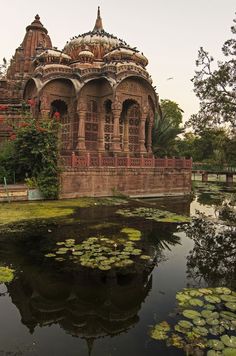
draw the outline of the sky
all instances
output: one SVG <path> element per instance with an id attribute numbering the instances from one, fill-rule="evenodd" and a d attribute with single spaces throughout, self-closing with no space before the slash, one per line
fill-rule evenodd
<path id="1" fill-rule="evenodd" d="M 235 0 L 106 0 L 42 0 L 38 1 L 26 0 L 0 0 L 2 12 L 0 24 L 0 62 L 4 56 L 8 61 L 21 43 L 25 34 L 25 29 L 33 20 L 35 15 L 39 14 L 41 21 L 48 31 L 54 46 L 62 49 L 67 41 L 74 36 L 93 29 L 97 12 L 97 7 L 100 6 L 104 29 L 108 32 L 124 40 L 133 47 L 137 47 L 149 60 L 148 70 L 151 75 L 160 99 L 169 99 L 177 102 L 184 111 L 184 120 L 188 119 L 190 115 L 198 111 L 199 103 L 193 91 L 192 78 L 196 69 L 195 62 L 197 58 L 198 49 L 202 46 L 217 60 L 222 59 L 221 47 L 225 40 L 231 38 L 231 27 L 236 9 Z"/>

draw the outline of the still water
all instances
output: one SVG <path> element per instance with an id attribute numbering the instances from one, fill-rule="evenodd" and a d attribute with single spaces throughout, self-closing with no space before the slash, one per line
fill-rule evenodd
<path id="1" fill-rule="evenodd" d="M 45 226 L 35 228 L 31 226 L 23 236 L 7 240 L 3 239 L 0 244 L 0 253 L 1 265 L 9 265 L 17 272 L 12 282 L 0 285 L 0 355 L 81 356 L 153 356 L 184 355 L 184 351 L 170 347 L 166 347 L 165 343 L 152 340 L 149 335 L 151 326 L 163 320 L 171 321 L 176 305 L 175 294 L 184 287 L 191 287 L 226 285 L 235 289 L 235 268 L 228 264 L 221 273 L 220 267 L 215 274 L 211 266 L 202 269 L 198 259 L 198 253 L 191 235 L 198 236 L 200 226 L 194 226 L 186 233 L 182 227 L 175 223 L 162 223 L 140 218 L 129 218 L 115 214 L 119 207 L 115 206 L 83 208 L 77 210 L 78 223 L 74 224 Z M 121 229 L 128 226 L 140 230 L 143 238 L 136 245 L 152 257 L 154 263 L 146 262 L 130 269 L 129 273 L 98 271 L 84 268 L 65 263 L 56 263 L 44 257 L 45 253 L 50 252 L 56 242 L 71 238 L 78 242 L 88 237 L 101 235 L 114 238 L 118 235 Z M 213 189 L 207 185 L 195 188 L 195 195 L 190 198 L 171 198 L 141 201 L 144 206 L 159 208 L 180 214 L 193 216 L 200 211 L 217 218 L 217 207 L 230 197 L 231 191 L 225 193 L 223 185 Z"/>

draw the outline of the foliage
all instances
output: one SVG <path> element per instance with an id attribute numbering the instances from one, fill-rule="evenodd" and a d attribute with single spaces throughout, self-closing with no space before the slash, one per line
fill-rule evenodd
<path id="1" fill-rule="evenodd" d="M 58 175 L 59 171 L 58 164 L 58 124 L 55 120 L 51 120 L 44 119 L 40 122 L 33 118 L 26 118 L 24 123 L 15 129 L 14 146 L 15 152 L 14 156 L 15 160 L 15 168 L 18 178 L 23 180 L 25 177 L 30 178 L 35 180 L 44 197 L 48 199 L 54 199 L 58 197 L 59 187 Z"/>
<path id="2" fill-rule="evenodd" d="M 194 245 L 193 249 L 189 254 L 187 258 L 187 271 L 189 278 L 197 279 L 201 280 L 203 278 L 208 283 L 212 285 L 228 285 L 235 284 L 236 260 L 236 232 L 234 226 L 220 226 L 206 219 L 205 215 L 201 214 L 198 216 L 193 218 L 191 223 L 187 226 L 185 226 L 185 231 L 188 237 L 194 241 Z"/>
<path id="3" fill-rule="evenodd" d="M 182 122 L 182 115 L 183 111 L 176 102 L 172 101 L 168 99 L 163 99 L 165 100 L 161 100 L 160 111 L 159 113 L 156 113 L 155 118 L 154 125 L 152 133 L 152 138 L 153 150 L 154 154 L 159 157 L 164 156 L 171 156 L 176 155 L 175 142 L 178 135 L 184 131 L 179 127 Z"/>
<path id="4" fill-rule="evenodd" d="M 172 125 L 174 127 L 179 128 L 179 127 L 182 122 L 183 116 L 183 112 L 184 112 L 179 106 L 177 103 L 168 99 L 162 99 L 160 103 L 162 115 L 162 119 L 164 120 L 168 120 Z"/>
<path id="5" fill-rule="evenodd" d="M 236 41 L 235 37 L 236 31 L 236 19 L 234 19 L 234 24 L 231 29 L 234 38 L 228 40 L 223 44 L 222 51 L 225 58 L 217 63 L 216 69 L 213 68 L 214 64 L 214 60 L 212 56 L 201 47 L 198 53 L 198 59 L 195 63 L 199 69 L 195 73 L 195 75 L 192 80 L 194 85 L 194 90 L 197 96 L 200 100 L 200 110 L 197 115 L 192 115 L 188 123 L 188 126 L 192 126 L 197 133 L 201 131 L 219 124 L 226 124 L 231 125 L 232 128 L 235 128 L 236 110 L 236 81 L 235 77 L 236 57 Z"/>
<path id="6" fill-rule="evenodd" d="M 179 156 L 189 157 L 193 157 L 193 162 L 204 162 L 213 165 L 217 166 L 221 166 L 224 164 L 232 165 L 232 166 L 236 165 L 236 136 L 231 134 L 230 132 L 222 128 L 203 129 L 198 135 L 196 135 L 190 132 L 184 134 L 183 138 L 176 141 L 176 146 Z"/>
<path id="7" fill-rule="evenodd" d="M 14 155 L 15 151 L 14 147 L 14 143 L 10 141 L 4 141 L 0 146 L 0 184 L 4 184 L 3 183 L 4 176 L 5 177 L 8 183 L 13 183 L 14 177 Z"/>

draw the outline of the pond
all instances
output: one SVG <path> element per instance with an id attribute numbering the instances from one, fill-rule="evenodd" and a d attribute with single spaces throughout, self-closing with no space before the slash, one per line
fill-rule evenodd
<path id="1" fill-rule="evenodd" d="M 230 200 L 232 195 L 236 191 L 235 186 L 229 190 L 222 184 L 195 184 L 193 197 L 185 198 L 171 198 L 136 200 L 128 201 L 119 198 L 115 204 L 101 205 L 95 202 L 88 207 L 77 207 L 69 219 L 60 218 L 50 222 L 43 220 L 24 222 L 17 231 L 17 225 L 0 233 L 0 266 L 7 266 L 14 271 L 14 278 L 0 285 L 0 355 L 39 355 L 122 356 L 186 355 L 183 349 L 175 347 L 164 340 L 156 340 L 151 337 L 153 326 L 165 320 L 171 328 L 182 318 L 175 294 L 188 287 L 190 292 L 200 288 L 228 287 L 235 292 L 236 284 L 235 230 L 229 227 L 219 232 L 220 227 L 213 222 L 218 216 L 217 207 Z M 220 290 L 219 295 L 229 294 L 225 299 L 231 301 L 231 308 L 235 307 L 235 293 Z M 189 216 L 195 217 L 198 211 L 214 218 L 212 223 L 200 216 L 196 218 L 189 224 Z M 232 317 L 230 321 L 232 325 L 225 333 L 230 336 L 236 336 Z M 190 349 L 189 354 L 206 355 L 208 348 L 196 352 Z M 223 347 L 214 350 L 220 350 L 227 347 L 227 341 Z M 231 352 L 236 340 L 231 339 L 232 343 Z M 211 305 L 213 310 L 215 302 L 210 300 Z M 221 351 L 211 355 L 222 355 Z M 198 300 L 206 297 L 202 294 Z M 221 312 L 218 305 L 215 310 Z"/>

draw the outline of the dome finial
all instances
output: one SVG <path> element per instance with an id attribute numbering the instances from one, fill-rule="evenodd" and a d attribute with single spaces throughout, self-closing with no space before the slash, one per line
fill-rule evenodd
<path id="1" fill-rule="evenodd" d="M 101 17 L 100 10 L 100 6 L 98 6 L 97 17 L 95 25 L 93 31 L 102 31 L 103 29 L 102 19 Z"/>

